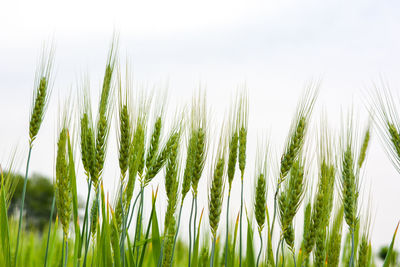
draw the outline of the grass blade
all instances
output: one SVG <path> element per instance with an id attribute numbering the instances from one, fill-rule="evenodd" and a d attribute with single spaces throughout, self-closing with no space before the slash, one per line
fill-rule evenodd
<path id="1" fill-rule="evenodd" d="M 116 218 L 114 212 L 111 210 L 110 210 L 112 215 L 111 216 L 111 240 L 114 252 L 113 254 L 114 264 L 115 267 L 119 267 L 122 265 L 121 264 L 120 243 L 118 239 L 119 235 L 118 234 L 118 228 Z"/>
<path id="2" fill-rule="evenodd" d="M 384 262 L 383 267 L 389 267 L 390 265 L 391 258 L 393 250 L 393 248 L 396 236 L 399 226 L 400 222 L 398 223 L 396 228 L 390 245 Z"/>
<path id="3" fill-rule="evenodd" d="M 145 254 L 147 244 L 149 239 L 149 235 L 150 229 L 152 222 L 152 218 L 154 217 L 155 211 L 155 206 L 157 197 L 158 189 L 158 187 L 156 191 L 156 192 L 152 194 L 152 208 L 151 213 L 148 224 L 144 243 L 143 248 L 141 252 L 141 258 L 140 256 L 139 266 L 142 266 Z"/>
<path id="4" fill-rule="evenodd" d="M 196 241 L 193 248 L 193 261 L 192 259 L 193 265 L 191 266 L 196 267 L 198 267 L 197 266 L 199 259 L 199 247 L 200 233 L 202 217 L 203 217 L 204 208 L 203 207 L 199 221 L 198 229 L 197 234 Z"/>
<path id="5" fill-rule="evenodd" d="M 135 261 L 134 263 L 133 248 L 128 234 L 127 237 L 127 241 L 128 247 L 127 260 L 128 266 L 134 266 Z"/>
<path id="6" fill-rule="evenodd" d="M 161 241 L 159 229 L 159 226 L 156 212 L 154 212 L 154 214 L 152 218 L 152 236 L 153 258 L 155 267 L 158 264 L 159 256 L 161 252 Z"/>
<path id="7" fill-rule="evenodd" d="M 7 210 L 6 197 L 3 173 L 0 169 L 1 173 L 1 179 L 0 212 L 0 231 L 2 254 L 6 266 L 11 266 L 11 261 L 10 240 L 10 235 L 8 223 Z"/>
<path id="8" fill-rule="evenodd" d="M 236 220 L 234 232 L 234 235 L 232 244 L 231 253 L 228 254 L 228 266 L 234 266 L 235 258 L 235 252 L 237 237 L 239 222 L 240 213 L 239 211 Z"/>
<path id="9" fill-rule="evenodd" d="M 75 167 L 72 147 L 69 132 L 68 135 L 68 143 L 69 173 L 71 184 L 72 197 L 73 211 L 73 216 L 75 233 L 74 250 L 74 257 L 73 261 L 75 266 L 77 265 L 78 257 L 78 250 L 81 242 L 80 235 L 80 230 L 78 212 L 78 204 L 77 193 L 76 178 Z"/>
<path id="10" fill-rule="evenodd" d="M 255 256 L 253 244 L 253 233 L 252 224 L 247 215 L 247 221 L 248 225 L 247 230 L 247 242 L 246 257 L 247 267 L 252 267 L 256 266 Z"/>

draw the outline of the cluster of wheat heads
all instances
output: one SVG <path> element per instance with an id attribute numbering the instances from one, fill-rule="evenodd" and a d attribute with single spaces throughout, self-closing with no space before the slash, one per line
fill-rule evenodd
<path id="1" fill-rule="evenodd" d="M 68 105 L 62 113 L 57 135 L 55 165 L 55 191 L 47 234 L 40 238 L 22 228 L 24 195 L 22 199 L 19 221 L 9 219 L 7 211 L 15 184 L 1 172 L 0 206 L 1 266 L 187 266 L 375 266 L 370 237 L 369 219 L 360 212 L 360 186 L 371 134 L 370 125 L 360 134 L 352 115 L 343 123 L 342 132 L 335 136 L 322 119 L 316 139 L 312 137 L 309 130 L 319 85 L 314 83 L 306 90 L 299 102 L 278 164 L 274 163 L 268 142 L 258 145 L 255 169 L 250 171 L 247 160 L 248 112 L 248 98 L 245 90 L 238 93 L 219 131 L 212 126 L 204 91 L 197 92 L 188 108 L 169 121 L 166 115 L 165 95 L 142 91 L 134 92 L 128 68 L 124 77 L 119 67 L 116 42 L 113 42 L 108 55 L 97 109 L 92 109 L 88 82 L 84 82 L 77 105 Z M 29 152 L 26 170 L 27 177 L 32 147 L 43 120 L 50 93 L 53 53 L 51 49 L 42 57 L 34 92 L 29 129 Z M 377 95 L 377 104 L 379 129 L 396 166 L 400 165 L 400 145 L 398 113 L 389 96 L 385 98 Z M 113 118 L 116 122 L 118 160 L 118 187 L 112 200 L 104 187 L 104 166 L 106 161 L 108 138 Z M 232 206 L 230 201 L 236 175 L 240 177 L 240 205 Z M 77 179 L 86 179 L 88 192 L 85 201 L 78 204 Z M 208 224 L 202 224 L 203 212 L 198 211 L 198 206 L 207 208 Z M 200 193 L 207 191 L 207 203 L 198 203 Z M 165 203 L 158 203 L 159 185 L 165 196 Z M 182 216 L 183 206 L 190 206 L 190 217 Z M 243 193 L 246 186 L 254 186 L 252 196 Z M 145 197 L 151 184 L 158 189 L 151 191 L 151 201 Z M 85 177 L 79 177 L 77 170 L 82 163 Z M 303 230 L 297 226 L 298 217 L 304 218 Z M 183 222 L 187 226 L 188 234 L 179 230 Z M 226 213 L 225 225 L 220 221 L 223 209 Z M 238 216 L 234 224 L 229 220 L 232 213 Z M 207 190 L 201 190 L 202 180 L 206 180 Z M 84 207 L 82 219 L 78 213 L 82 203 Z M 78 114 L 78 119 L 73 119 L 65 114 Z M 55 210 L 57 215 L 55 224 L 52 219 Z M 388 254 L 389 259 L 393 248 L 393 241 Z M 254 235 L 259 236 L 259 242 L 254 240 Z M 257 227 L 255 232 L 252 227 L 255 222 Z M 305 214 L 299 215 L 303 207 Z M 268 202 L 268 194 L 273 201 Z M 19 249 L 20 238 L 23 242 Z"/>

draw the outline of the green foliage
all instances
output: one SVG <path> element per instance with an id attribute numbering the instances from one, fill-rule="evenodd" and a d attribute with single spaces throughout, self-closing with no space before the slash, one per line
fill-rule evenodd
<path id="1" fill-rule="evenodd" d="M 377 253 L 380 260 L 385 261 L 386 258 L 389 250 L 389 246 L 384 246 L 380 248 Z M 390 264 L 394 265 L 398 264 L 398 251 L 393 249 L 390 258 Z"/>
<path id="2" fill-rule="evenodd" d="M 26 193 L 26 202 L 24 206 L 25 223 L 27 228 L 34 228 L 43 231 L 48 222 L 50 216 L 52 199 L 54 195 L 54 188 L 49 178 L 38 174 L 35 174 L 28 178 Z M 20 208 L 20 203 L 22 195 L 23 183 L 23 176 L 18 174 L 5 172 L 4 177 L 5 180 L 14 180 L 15 186 L 15 192 L 13 193 L 9 203 L 8 214 L 10 216 L 16 212 L 16 210 Z"/>

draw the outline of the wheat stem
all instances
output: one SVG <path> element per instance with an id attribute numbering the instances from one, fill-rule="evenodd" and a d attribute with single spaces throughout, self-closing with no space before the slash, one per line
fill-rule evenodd
<path id="1" fill-rule="evenodd" d="M 24 182 L 22 194 L 21 205 L 19 219 L 18 230 L 16 246 L 14 260 L 14 266 L 17 266 L 17 261 L 19 242 L 20 234 L 22 226 L 22 218 L 24 206 L 25 197 L 27 184 L 28 175 L 30 159 L 31 157 L 32 145 L 30 144 L 27 161 Z"/>
<path id="2" fill-rule="evenodd" d="M 294 250 L 292 250 L 293 261 L 294 263 L 294 267 L 296 267 L 296 259 Z"/>
<path id="3" fill-rule="evenodd" d="M 240 233 L 239 246 L 239 266 L 241 267 L 242 265 L 242 222 L 243 204 L 243 174 L 242 172 L 241 179 L 241 197 L 240 214 L 240 219 L 239 228 Z"/>
<path id="4" fill-rule="evenodd" d="M 52 203 L 50 216 L 49 223 L 48 234 L 47 238 L 46 247 L 45 258 L 44 267 L 48 266 L 47 265 L 48 252 L 50 239 L 51 229 L 52 221 L 55 205 L 55 194 L 53 197 Z"/>
<path id="5" fill-rule="evenodd" d="M 161 243 L 161 246 L 160 253 L 157 265 L 157 267 L 161 267 L 162 263 L 163 255 L 163 250 L 164 248 L 165 236 Z"/>
<path id="6" fill-rule="evenodd" d="M 141 194 L 141 192 L 139 192 L 135 199 L 130 215 L 129 222 L 127 228 L 128 230 L 130 227 L 131 223 L 133 219 L 134 211 L 137 201 L 139 198 Z M 129 213 L 129 209 L 128 207 L 128 211 Z"/>
<path id="7" fill-rule="evenodd" d="M 260 266 L 259 265 L 259 262 L 262 251 L 263 245 L 262 235 L 262 231 L 259 231 L 260 243 L 260 248 L 257 259 L 256 267 Z"/>
<path id="8" fill-rule="evenodd" d="M 197 194 L 194 199 L 194 213 L 193 230 L 193 250 L 196 242 L 196 228 L 197 212 Z"/>
<path id="9" fill-rule="evenodd" d="M 64 267 L 67 267 L 68 255 L 68 241 L 66 236 L 65 239 L 66 237 L 65 244 L 66 244 L 65 247 L 65 256 Z"/>
<path id="10" fill-rule="evenodd" d="M 121 210 L 121 214 L 123 222 L 122 221 L 123 226 L 122 227 L 122 231 L 120 245 L 120 252 L 122 259 L 122 266 L 124 267 L 125 265 L 125 253 L 124 244 L 125 236 L 126 224 L 126 220 L 124 212 L 123 201 L 122 197 L 123 191 L 123 184 L 121 181 L 120 192 L 120 198 Z"/>
<path id="11" fill-rule="evenodd" d="M 88 230 L 88 221 L 87 223 L 88 217 L 88 206 L 90 199 L 91 190 L 91 186 L 92 182 L 91 179 L 88 179 L 88 193 L 86 201 L 85 210 L 84 220 L 83 224 L 82 233 L 79 246 L 78 255 L 78 259 L 80 259 L 83 242 L 81 241 L 86 241 L 86 236 L 85 234 Z"/>
<path id="12" fill-rule="evenodd" d="M 83 266 L 84 267 L 86 266 L 87 256 L 88 250 L 90 239 L 90 234 L 89 229 L 87 229 L 86 234 L 87 235 L 86 237 L 85 252 Z M 100 208 L 98 207 L 99 197 L 99 193 L 98 186 L 95 191 L 96 191 L 96 196 L 95 203 L 93 203 L 93 205 L 97 205 L 97 208 Z M 90 229 L 92 229 L 93 225 L 92 226 L 93 222 L 91 219 L 90 225 Z M 94 246 L 93 244 L 93 248 L 94 250 Z"/>
<path id="13" fill-rule="evenodd" d="M 60 266 L 64 266 L 64 262 L 65 258 L 64 255 L 65 251 L 64 253 L 65 248 L 65 244 L 64 239 L 63 237 L 62 246 L 62 251 L 61 258 L 61 262 Z"/>
<path id="14" fill-rule="evenodd" d="M 277 248 L 276 253 L 276 259 L 275 263 L 276 261 L 276 266 L 278 266 L 279 261 L 277 260 L 279 260 L 278 256 L 279 258 L 279 252 L 280 244 L 283 243 L 283 239 L 284 238 L 280 237 Z"/>
<path id="15" fill-rule="evenodd" d="M 173 260 L 174 256 L 174 252 L 177 239 L 180 225 L 181 216 L 183 205 L 183 200 L 180 207 L 180 209 L 178 219 L 178 223 L 175 235 L 174 240 L 172 251 L 171 262 L 171 267 L 172 265 Z"/>
<path id="16" fill-rule="evenodd" d="M 141 189 L 141 195 L 140 200 L 138 213 L 137 220 L 135 235 L 134 246 L 135 248 L 137 240 L 138 241 L 140 241 L 141 231 L 141 226 L 142 228 L 141 222 L 142 224 L 143 205 L 144 184 L 142 182 Z M 139 253 L 140 247 L 139 249 L 139 245 L 136 250 L 136 265 L 137 267 Z"/>
<path id="17" fill-rule="evenodd" d="M 188 266 L 190 267 L 191 265 L 191 248 L 192 244 L 191 231 L 191 225 L 193 212 L 194 202 L 194 196 L 192 199 L 191 212 L 190 211 L 189 225 L 189 253 Z"/>
<path id="18" fill-rule="evenodd" d="M 143 246 L 143 247 L 140 259 L 139 264 L 140 267 L 143 265 L 144 255 L 145 257 L 145 252 L 148 241 L 148 236 L 149 236 L 152 219 L 154 215 L 155 211 L 156 198 L 155 196 L 152 206 L 152 208 L 148 223 L 148 227 L 146 231 L 145 242 Z M 157 196 L 157 193 L 156 194 Z"/>
<path id="19" fill-rule="evenodd" d="M 143 188 L 143 184 L 142 184 L 140 192 L 138 196 L 140 196 L 140 199 L 138 211 L 136 218 L 135 235 L 133 247 L 134 249 L 135 247 L 138 235 L 138 231 L 139 231 L 141 230 L 138 230 L 139 224 L 139 222 L 141 214 L 140 215 L 141 211 L 142 198 Z"/>
<path id="20" fill-rule="evenodd" d="M 92 246 L 92 253 L 93 257 L 92 255 L 91 267 L 93 267 L 93 263 L 95 258 L 95 246 Z"/>
<path id="21" fill-rule="evenodd" d="M 278 181 L 277 189 L 276 189 L 274 197 L 274 210 L 272 222 L 271 227 L 271 238 L 272 238 L 274 230 L 274 226 L 276 218 L 277 202 L 277 200 L 279 192 L 280 187 L 282 180 L 282 178 L 281 177 Z"/>
<path id="22" fill-rule="evenodd" d="M 212 248 L 210 260 L 210 267 L 213 267 L 214 260 L 215 246 L 216 242 L 216 238 L 215 236 L 213 237 Z"/>
<path id="23" fill-rule="evenodd" d="M 229 188 L 227 203 L 227 207 L 226 224 L 226 233 L 225 250 L 225 266 L 227 266 L 228 253 L 229 239 L 229 214 L 230 196 L 230 190 Z"/>
<path id="24" fill-rule="evenodd" d="M 351 255 L 349 263 L 349 267 L 353 267 L 354 265 L 354 252 L 355 248 L 354 235 L 354 229 L 352 228 L 350 229 L 351 233 Z"/>
<path id="25" fill-rule="evenodd" d="M 284 243 L 282 240 L 281 245 L 281 249 L 282 253 L 281 251 L 282 255 L 282 265 L 280 266 L 284 267 L 285 266 L 285 262 L 284 247 Z"/>

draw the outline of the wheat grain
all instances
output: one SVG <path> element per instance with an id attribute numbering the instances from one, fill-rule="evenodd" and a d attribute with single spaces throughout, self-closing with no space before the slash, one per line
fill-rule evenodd
<path id="1" fill-rule="evenodd" d="M 255 216 L 258 226 L 260 232 L 261 232 L 263 228 L 265 223 L 266 209 L 266 181 L 264 175 L 262 173 L 258 175 L 258 177 L 255 191 L 255 195 L 254 210 Z"/>
<path id="2" fill-rule="evenodd" d="M 369 262 L 370 262 L 368 253 L 369 249 L 369 243 L 368 239 L 366 235 L 362 235 L 361 244 L 360 242 L 359 250 L 357 266 L 360 267 L 365 266 L 369 266 Z"/>
<path id="3" fill-rule="evenodd" d="M 366 157 L 368 146 L 369 148 L 370 134 L 370 129 L 369 124 L 367 128 L 365 131 L 363 140 L 359 155 L 358 161 L 357 164 L 358 169 L 361 169 Z M 400 142 L 400 137 L 399 140 Z M 400 143 L 398 144 L 400 145 Z M 398 147 L 400 148 L 400 146 Z"/>
<path id="4" fill-rule="evenodd" d="M 29 130 L 30 145 L 31 147 L 37 135 L 41 126 L 48 103 L 50 95 L 50 91 L 52 68 L 54 56 L 54 50 L 52 47 L 48 53 L 45 52 L 46 49 L 44 47 L 41 59 L 40 67 L 38 70 L 36 76 L 35 88 L 34 90 L 32 107 L 30 115 Z"/>
<path id="5" fill-rule="evenodd" d="M 223 179 L 224 171 L 224 166 L 225 162 L 223 157 L 219 157 L 215 164 L 212 182 L 209 191 L 209 222 L 212 234 L 215 239 L 216 236 L 222 208 L 223 194 L 223 187 L 224 183 Z"/>
<path id="6" fill-rule="evenodd" d="M 128 111 L 127 105 L 125 103 L 120 109 L 120 116 L 119 114 L 120 122 L 120 126 L 119 149 L 119 164 L 121 172 L 121 179 L 124 180 L 128 167 L 129 159 L 131 144 L 131 134 L 130 117 Z"/>
<path id="7" fill-rule="evenodd" d="M 304 180 L 304 168 L 300 162 L 301 161 L 296 161 L 293 165 L 290 173 L 290 177 L 286 185 L 284 190 L 279 197 L 279 206 L 281 225 L 283 233 L 283 237 L 291 249 L 295 248 L 294 247 L 294 238 L 293 219 L 296 214 L 302 198 L 304 194 L 305 181 Z"/>
<path id="8" fill-rule="evenodd" d="M 71 220 L 72 208 L 72 196 L 70 179 L 68 171 L 68 166 L 66 146 L 67 142 L 67 129 L 63 128 L 59 135 L 57 146 L 56 171 L 56 197 L 57 209 L 59 216 L 59 218 L 63 226 L 64 238 L 68 237 L 70 218 Z"/>
<path id="9" fill-rule="evenodd" d="M 194 156 L 196 141 L 196 135 L 192 132 L 189 138 L 188 144 L 187 147 L 186 161 L 183 180 L 182 185 L 182 204 L 184 200 L 185 199 L 186 195 L 190 189 L 192 181 L 193 172 L 194 166 Z"/>
<path id="10" fill-rule="evenodd" d="M 160 115 L 156 120 L 154 124 L 149 146 L 147 152 L 148 150 L 146 157 L 146 167 L 147 169 L 151 169 L 151 168 L 154 163 L 154 161 L 158 152 L 158 150 L 162 126 L 162 118 Z"/>
<path id="11" fill-rule="evenodd" d="M 342 204 L 339 209 L 337 211 L 333 222 L 331 228 L 328 241 L 327 248 L 327 266 L 330 267 L 335 267 L 339 266 L 339 260 L 341 248 L 342 236 L 343 214 L 344 210 Z"/>

